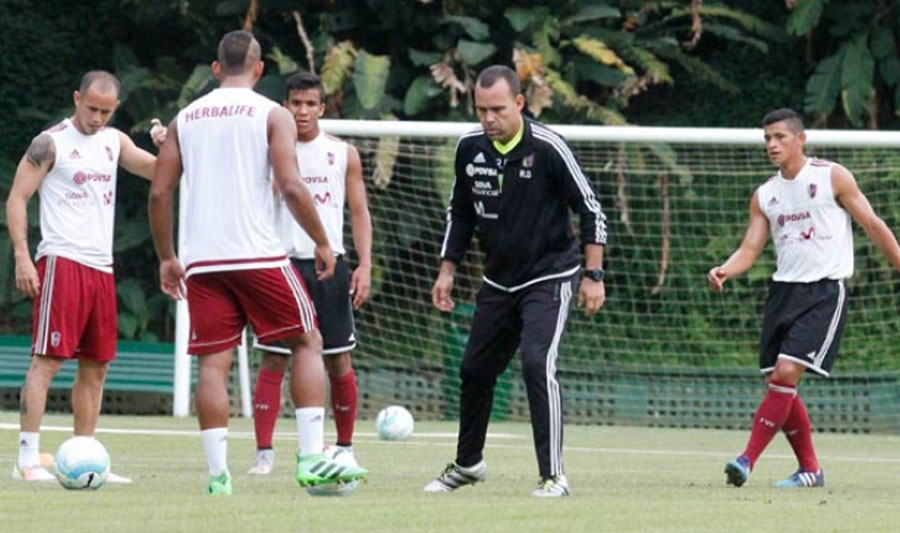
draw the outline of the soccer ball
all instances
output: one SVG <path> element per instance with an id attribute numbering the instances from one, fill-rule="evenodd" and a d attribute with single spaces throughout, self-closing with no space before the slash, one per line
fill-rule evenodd
<path id="1" fill-rule="evenodd" d="M 355 491 L 359 484 L 359 481 L 355 480 L 345 483 L 335 483 L 313 486 L 307 488 L 307 492 L 311 495 L 316 496 L 349 496 Z M 352 453 L 346 450 L 336 446 L 326 446 L 324 450 L 325 455 L 340 465 L 347 466 L 357 467 L 358 465 Z"/>
<path id="2" fill-rule="evenodd" d="M 414 427 L 414 420 L 411 414 L 406 408 L 396 405 L 392 405 L 381 410 L 377 416 L 375 423 L 376 429 L 378 434 L 381 439 L 394 441 L 405 440 L 412 435 Z"/>
<path id="3" fill-rule="evenodd" d="M 56 452 L 55 459 L 57 478 L 59 482 L 64 488 L 74 490 L 87 489 L 96 490 L 103 486 L 110 471 L 110 459 L 105 447 L 93 437 L 77 436 L 69 439 L 62 444 Z"/>

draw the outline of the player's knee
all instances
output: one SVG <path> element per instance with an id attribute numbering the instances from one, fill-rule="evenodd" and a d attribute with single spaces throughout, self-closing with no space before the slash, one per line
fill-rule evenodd
<path id="1" fill-rule="evenodd" d="M 350 352 L 343 352 L 345 353 L 325 355 L 324 362 L 326 370 L 329 376 L 336 378 L 341 377 L 353 370 Z"/>
<path id="2" fill-rule="evenodd" d="M 531 348 L 526 348 L 524 345 L 521 352 L 522 372 L 526 378 L 533 377 L 541 377 L 546 375 L 548 371 L 547 359 L 547 355 L 546 351 L 538 350 Z"/>
<path id="3" fill-rule="evenodd" d="M 32 356 L 32 359 L 26 379 L 29 383 L 39 384 L 49 384 L 61 368 L 62 359 L 39 355 Z"/>
<path id="4" fill-rule="evenodd" d="M 279 373 L 283 373 L 286 371 L 290 357 L 286 355 L 271 353 L 264 353 L 261 359 L 260 364 L 261 367 L 271 372 Z"/>

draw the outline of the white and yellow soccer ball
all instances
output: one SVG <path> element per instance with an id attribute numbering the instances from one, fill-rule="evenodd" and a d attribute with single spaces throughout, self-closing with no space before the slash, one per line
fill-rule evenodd
<path id="1" fill-rule="evenodd" d="M 99 441 L 92 437 L 76 436 L 65 441 L 58 449 L 55 456 L 55 466 L 59 483 L 66 489 L 77 490 L 85 489 L 96 490 L 103 486 L 110 471 L 110 459 L 106 449 Z"/>
<path id="2" fill-rule="evenodd" d="M 404 406 L 392 405 L 381 410 L 377 416 L 375 423 L 376 429 L 378 434 L 381 439 L 392 441 L 400 441 L 405 440 L 413 434 L 414 426 L 414 420 L 412 415 Z"/>
<path id="3" fill-rule="evenodd" d="M 307 491 L 310 495 L 317 496 L 349 496 L 355 491 L 359 484 L 359 480 L 356 480 L 344 483 L 335 483 L 308 487 Z M 333 460 L 340 465 L 347 466 L 357 467 L 358 465 L 352 453 L 340 447 L 327 445 L 323 451 L 327 457 Z"/>

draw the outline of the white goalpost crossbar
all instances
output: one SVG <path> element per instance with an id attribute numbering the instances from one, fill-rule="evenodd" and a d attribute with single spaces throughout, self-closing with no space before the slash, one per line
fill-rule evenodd
<path id="1" fill-rule="evenodd" d="M 749 146 L 757 145 L 763 148 L 763 130 L 759 128 L 691 128 L 623 126 L 548 125 L 570 141 L 695 144 Z M 367 137 L 393 136 L 425 138 L 450 138 L 457 137 L 477 127 L 477 123 L 446 122 L 345 120 L 328 119 L 319 121 L 323 131 L 340 136 Z M 190 413 L 191 363 L 187 350 L 189 331 L 189 322 L 186 302 L 180 301 L 176 308 L 176 330 L 174 368 L 173 416 L 186 416 Z M 816 130 L 807 130 L 808 144 L 820 146 L 850 147 L 900 148 L 900 131 Z M 249 363 L 247 357 L 246 334 L 238 352 L 242 414 L 247 417 L 251 416 Z M 185 189 L 182 185 L 180 209 L 184 209 Z M 183 244 L 182 226 L 179 226 L 179 250 Z M 183 213 L 178 217 L 183 220 Z"/>

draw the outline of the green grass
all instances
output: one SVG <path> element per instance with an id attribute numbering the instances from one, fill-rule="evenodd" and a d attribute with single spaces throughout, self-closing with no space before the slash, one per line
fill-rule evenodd
<path id="1" fill-rule="evenodd" d="M 775 490 L 769 485 L 796 469 L 790 450 L 780 436 L 763 457 L 748 484 L 740 489 L 725 486 L 722 467 L 745 442 L 745 432 L 710 430 L 567 426 L 565 460 L 573 496 L 563 500 L 537 500 L 529 495 L 537 480 L 537 469 L 528 425 L 511 423 L 491 424 L 491 432 L 510 434 L 511 438 L 489 438 L 485 456 L 490 468 L 488 482 L 450 494 L 424 494 L 421 488 L 454 456 L 456 423 L 419 422 L 416 436 L 404 443 L 384 443 L 371 436 L 371 421 L 359 421 L 356 447 L 358 460 L 371 471 L 370 479 L 350 498 L 313 498 L 298 488 L 292 477 L 293 421 L 280 419 L 275 445 L 278 455 L 275 475 L 258 479 L 243 473 L 253 458 L 252 423 L 233 419 L 229 453 L 235 493 L 229 498 L 208 498 L 204 493 L 207 481 L 205 461 L 199 436 L 98 433 L 113 458 L 114 471 L 135 478 L 132 486 L 107 486 L 96 492 L 67 492 L 55 484 L 25 484 L 9 478 L 16 451 L 16 433 L 17 414 L 0 412 L 0 504 L 0 530 L 21 532 L 58 531 L 62 528 L 107 531 L 366 531 L 636 531 L 896 531 L 900 493 L 900 436 L 819 434 L 814 437 L 829 482 L 823 490 Z M 197 428 L 193 419 L 102 416 L 100 426 L 109 429 L 145 429 L 192 432 Z M 70 433 L 62 431 L 44 431 L 41 449 L 52 452 Z M 44 426 L 71 426 L 71 416 L 47 416 Z M 452 436 L 424 436 L 439 431 Z"/>

